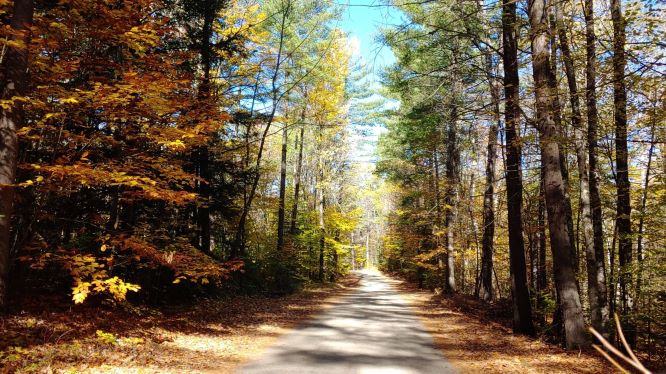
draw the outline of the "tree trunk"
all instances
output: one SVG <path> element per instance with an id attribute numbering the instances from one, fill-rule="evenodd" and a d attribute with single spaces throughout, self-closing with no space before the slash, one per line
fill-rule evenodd
<path id="1" fill-rule="evenodd" d="M 453 62 L 452 71 L 453 93 L 451 105 L 451 116 L 447 134 L 447 155 L 445 169 L 446 184 L 444 215 L 445 241 L 445 253 L 444 292 L 451 293 L 456 291 L 455 272 L 454 239 L 454 232 L 455 211 L 454 207 L 457 193 L 456 192 L 460 179 L 459 174 L 460 152 L 457 136 L 459 115 L 459 100 L 457 95 L 461 92 L 458 62 L 458 45 L 459 41 L 456 37 L 453 42 Z"/>
<path id="2" fill-rule="evenodd" d="M 352 271 L 356 271 L 357 270 L 356 259 L 356 247 L 354 237 L 354 231 L 352 231 L 351 234 L 351 241 L 350 239 L 351 247 L 351 261 Z"/>
<path id="3" fill-rule="evenodd" d="M 560 6 L 555 6 L 555 16 L 560 48 L 561 48 L 570 96 L 570 102 L 572 114 L 571 119 L 574 135 L 574 140 L 579 178 L 580 202 L 580 211 L 582 226 L 582 239 L 585 250 L 588 280 L 588 296 L 590 308 L 590 318 L 591 324 L 598 332 L 603 332 L 604 328 L 602 321 L 600 298 L 600 292 L 597 280 L 598 269 L 594 246 L 594 233 L 589 192 L 589 174 L 585 144 L 582 129 L 582 118 L 580 108 L 580 100 L 574 67 L 565 27 L 563 21 Z"/>
<path id="4" fill-rule="evenodd" d="M 440 178 L 439 171 L 439 157 L 436 145 L 433 150 L 432 163 L 431 161 L 432 167 L 434 194 L 435 216 L 434 224 L 432 228 L 432 233 L 434 237 L 436 250 L 439 250 L 441 245 L 441 238 L 443 226 L 442 216 L 440 184 L 439 182 Z M 446 265 L 446 254 L 439 254 L 437 257 L 437 262 L 438 270 L 443 277 L 444 277 Z"/>
<path id="5" fill-rule="evenodd" d="M 24 114 L 21 102 L 19 100 L 11 110 L 3 109 L 0 114 L 0 309 L 4 309 L 7 303 L 9 272 L 11 266 L 10 245 L 11 220 L 13 212 L 14 190 L 18 152 L 18 140 L 16 132 L 19 127 L 23 125 Z M 4 78 L 2 90 L 2 100 L 10 100 L 14 97 L 26 96 L 28 89 L 28 58 L 30 38 L 30 29 L 32 25 L 34 5 L 32 0 L 15 0 L 13 8 L 10 26 L 13 31 L 18 32 L 24 47 L 11 46 L 7 48 L 5 59 L 2 67 L 4 71 Z"/>
<path id="6" fill-rule="evenodd" d="M 497 151 L 497 134 L 500 123 L 499 96 L 495 80 L 491 78 L 491 74 L 488 74 L 491 96 L 494 112 L 494 117 L 489 130 L 487 150 L 486 175 L 486 184 L 484 193 L 483 210 L 483 229 L 481 269 L 479 295 L 482 300 L 489 301 L 493 299 L 492 277 L 493 263 L 493 247 L 495 227 L 494 196 L 495 192 L 494 188 Z M 492 62 L 490 57 L 487 57 L 487 67 L 491 72 Z"/>
<path id="7" fill-rule="evenodd" d="M 557 127 L 554 116 L 554 95 L 549 82 L 552 73 L 549 63 L 548 38 L 548 28 L 545 9 L 545 0 L 529 0 L 529 15 L 536 103 L 537 113 L 537 126 L 539 130 L 542 162 L 544 169 L 545 196 L 551 247 L 555 271 L 555 279 L 561 303 L 565 328 L 566 348 L 576 348 L 587 344 L 583 314 L 573 264 L 571 242 L 568 234 L 564 184 L 562 173 L 558 140 L 562 131 Z"/>
<path id="8" fill-rule="evenodd" d="M 611 14 L 613 26 L 613 81 L 614 103 L 615 141 L 616 165 L 617 209 L 618 249 L 620 270 L 619 275 L 620 297 L 620 312 L 623 322 L 623 330 L 630 345 L 635 345 L 635 327 L 629 320 L 633 304 L 631 293 L 632 281 L 631 267 L 632 255 L 630 185 L 628 170 L 627 122 L 627 100 L 624 75 L 626 63 L 625 52 L 625 20 L 622 13 L 621 0 L 611 0 Z"/>
<path id="9" fill-rule="evenodd" d="M 324 264 L 325 242 L 325 225 L 324 216 L 325 204 L 323 184 L 323 179 L 324 173 L 323 169 L 322 160 L 319 160 L 319 176 L 318 213 L 319 235 L 319 261 L 318 278 L 319 282 L 323 283 L 324 279 Z"/>
<path id="10" fill-rule="evenodd" d="M 201 180 L 197 182 L 199 199 L 203 202 L 197 207 L 198 245 L 202 251 L 207 253 L 211 251 L 210 189 L 211 175 L 209 165 L 209 150 L 207 145 L 203 145 L 194 150 L 194 160 L 197 167 L 199 176 Z M 210 73 L 212 61 L 212 50 L 211 39 L 213 32 L 212 25 L 215 14 L 215 10 L 211 0 L 207 0 L 204 4 L 204 19 L 201 44 L 201 60 L 203 73 L 204 75 L 199 90 L 199 97 L 204 103 L 204 105 L 208 105 L 210 98 Z"/>
<path id="11" fill-rule="evenodd" d="M 524 247 L 522 213 L 522 197 L 523 193 L 521 171 L 521 142 L 518 133 L 520 115 L 519 100 L 519 82 L 517 52 L 516 23 L 516 2 L 512 0 L 503 0 L 502 23 L 502 33 L 504 69 L 505 113 L 506 141 L 507 146 L 506 159 L 506 177 L 508 220 L 510 263 L 513 306 L 513 332 L 533 335 L 534 331 L 529 292 L 526 274 L 526 265 Z"/>
<path id="12" fill-rule="evenodd" d="M 566 218 L 567 232 L 570 243 L 572 264 L 576 276 L 578 272 L 578 258 L 576 248 L 576 242 L 574 232 L 573 215 L 570 192 L 570 188 L 568 167 L 566 158 L 565 147 L 559 146 L 559 160 L 563 183 L 564 199 L 564 209 Z M 561 104 L 559 98 L 559 90 L 557 78 L 557 54 L 556 31 L 554 27 L 553 30 L 549 30 L 551 50 L 549 62 L 550 66 L 549 73 L 549 88 L 552 95 L 551 100 L 552 104 L 553 118 L 556 127 L 559 131 L 560 139 L 566 139 L 563 126 L 561 110 Z"/>
<path id="13" fill-rule="evenodd" d="M 646 212 L 646 208 L 652 163 L 655 146 L 655 135 L 657 118 L 656 117 L 656 102 L 652 108 L 651 121 L 651 127 L 650 146 L 648 152 L 648 156 L 643 187 L 643 192 L 641 198 L 640 216 L 638 228 L 637 241 L 637 249 L 636 256 L 638 264 L 635 295 L 637 307 L 636 309 L 640 311 L 641 303 L 641 294 L 643 275 L 643 246 L 644 220 Z"/>
<path id="14" fill-rule="evenodd" d="M 369 240 L 369 236 L 370 230 L 368 226 L 366 233 L 365 247 L 366 249 L 365 253 L 366 257 L 366 261 L 365 268 L 369 268 L 371 263 L 370 262 L 370 253 Z"/>
<path id="15" fill-rule="evenodd" d="M 613 233 L 612 237 L 611 244 L 608 250 L 609 262 L 609 285 L 610 289 L 609 294 L 609 315 L 615 315 L 617 310 L 617 286 L 616 265 L 615 267 L 616 259 L 617 229 L 617 224 L 615 224 L 613 229 Z"/>
<path id="16" fill-rule="evenodd" d="M 455 274 L 455 266 L 453 225 L 455 217 L 454 204 L 455 204 L 456 190 L 458 182 L 458 173 L 459 153 L 456 136 L 457 107 L 453 108 L 452 120 L 448 130 L 447 143 L 446 175 L 447 185 L 445 196 L 444 223 L 445 237 L 445 243 L 444 260 L 445 264 L 444 271 L 444 292 L 451 293 L 456 291 Z"/>
<path id="17" fill-rule="evenodd" d="M 298 157 L 294 179 L 294 198 L 291 215 L 290 232 L 291 235 L 295 235 L 297 231 L 297 222 L 298 208 L 299 198 L 301 179 L 302 167 L 303 155 L 304 133 L 305 128 L 303 123 L 301 124 L 300 132 L 299 145 Z M 301 119 L 304 120 L 305 114 L 305 109 L 303 109 L 302 115 Z"/>
<path id="18" fill-rule="evenodd" d="M 469 246 L 473 240 L 475 250 L 474 282 L 474 286 L 473 290 L 475 297 L 479 297 L 479 292 L 480 258 L 480 244 L 478 234 L 478 226 L 476 221 L 474 212 L 475 188 L 475 175 L 472 171 L 470 175 L 470 189 L 468 207 L 467 211 L 469 215 L 472 233 L 470 238 L 469 234 L 467 240 Z"/>
<path id="19" fill-rule="evenodd" d="M 330 276 L 330 281 L 334 283 L 337 279 L 338 273 L 338 262 L 339 260 L 336 246 L 335 245 L 331 247 L 332 256 L 333 260 L 332 269 Z M 339 230 L 336 230 L 334 240 L 338 243 L 340 239 L 340 235 Z"/>
<path id="20" fill-rule="evenodd" d="M 537 268 L 536 284 L 537 298 L 538 318 L 540 323 L 545 323 L 546 296 L 548 285 L 547 266 L 546 262 L 547 252 L 546 218 L 545 199 L 544 176 L 544 170 L 543 165 L 540 169 L 540 177 L 539 196 L 537 218 L 538 233 Z"/>
<path id="21" fill-rule="evenodd" d="M 597 171 L 597 142 L 598 114 L 596 102 L 596 38 L 594 28 L 594 7 L 593 0 L 585 0 L 584 11 L 586 26 L 586 88 L 585 95 L 587 111 L 587 121 L 588 129 L 587 136 L 589 171 L 589 190 L 590 208 L 593 231 L 594 256 L 596 273 L 593 277 L 597 284 L 598 294 L 598 306 L 601 317 L 600 325 L 603 333 L 608 323 L 609 315 L 605 268 L 605 257 L 603 227 L 603 218 L 600 194 L 598 187 L 599 179 Z"/>
<path id="22" fill-rule="evenodd" d="M 287 154 L 288 138 L 288 128 L 286 119 L 287 117 L 285 112 L 285 122 L 283 125 L 282 133 L 281 156 L 280 178 L 279 191 L 278 221 L 277 230 L 277 251 L 282 252 L 284 248 L 285 220 L 285 209 L 286 187 Z M 285 107 L 287 111 L 288 104 Z"/>

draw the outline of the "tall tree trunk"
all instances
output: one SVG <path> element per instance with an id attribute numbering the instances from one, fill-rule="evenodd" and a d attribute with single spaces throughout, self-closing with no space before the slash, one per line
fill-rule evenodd
<path id="1" fill-rule="evenodd" d="M 351 261 L 352 271 L 356 271 L 357 270 L 356 259 L 356 246 L 354 238 L 354 231 L 352 231 L 351 234 L 351 241 L 350 239 L 351 247 Z"/>
<path id="2" fill-rule="evenodd" d="M 589 171 L 589 191 L 590 207 L 593 230 L 594 257 L 596 273 L 593 277 L 597 284 L 598 296 L 598 306 L 601 317 L 600 325 L 603 329 L 599 332 L 604 332 L 609 320 L 609 312 L 605 268 L 605 257 L 603 227 L 603 218 L 600 194 L 598 187 L 599 179 L 597 168 L 597 144 L 598 114 L 596 102 L 596 38 L 594 28 L 594 5 L 593 0 L 585 0 L 584 11 L 586 26 L 586 85 L 585 98 L 587 110 L 587 123 L 588 127 L 587 136 Z"/>
<path id="3" fill-rule="evenodd" d="M 492 277 L 493 265 L 493 247 L 495 227 L 494 197 L 495 191 L 494 189 L 497 152 L 497 134 L 500 123 L 499 98 L 498 87 L 496 81 L 492 76 L 492 59 L 488 55 L 486 58 L 486 65 L 489 72 L 487 76 L 489 80 L 494 117 L 489 130 L 487 150 L 486 173 L 486 184 L 484 193 L 483 210 L 483 235 L 482 244 L 480 285 L 479 292 L 479 297 L 483 300 L 489 301 L 493 299 Z"/>
<path id="4" fill-rule="evenodd" d="M 458 179 L 459 151 L 456 136 L 457 108 L 454 105 L 451 124 L 449 126 L 447 141 L 447 156 L 445 170 L 447 183 L 445 195 L 444 223 L 445 237 L 445 243 L 444 260 L 445 264 L 444 271 L 444 292 L 451 293 L 456 291 L 455 274 L 455 268 L 453 224 L 455 217 L 455 209 L 454 209 Z"/>
<path id="5" fill-rule="evenodd" d="M 338 262 L 339 260 L 337 250 L 335 245 L 331 246 L 331 250 L 333 259 L 332 269 L 330 277 L 330 281 L 334 283 L 337 279 L 338 273 Z M 339 242 L 340 238 L 340 234 L 339 230 L 335 231 L 334 241 Z"/>
<path id="6" fill-rule="evenodd" d="M 210 191 L 211 175 L 209 165 L 209 150 L 207 145 L 203 145 L 196 148 L 193 152 L 193 160 L 201 180 L 197 181 L 197 192 L 202 203 L 196 209 L 197 235 L 198 233 L 197 243 L 202 251 L 208 253 L 211 249 Z M 212 0 L 206 0 L 204 3 L 203 15 L 204 19 L 201 40 L 201 66 L 203 73 L 202 81 L 200 85 L 198 95 L 204 106 L 210 105 L 210 94 L 211 89 L 210 82 L 210 73 L 212 61 L 212 50 L 211 39 L 213 32 L 212 27 L 215 11 Z"/>
<path id="7" fill-rule="evenodd" d="M 324 264 L 325 242 L 325 228 L 324 215 L 325 203 L 323 189 L 322 187 L 319 194 L 318 205 L 318 212 L 319 234 L 319 253 L 318 274 L 318 278 L 319 282 L 324 282 Z M 320 176 L 323 175 L 323 171 L 320 172 Z"/>
<path id="8" fill-rule="evenodd" d="M 567 228 L 564 183 L 562 173 L 558 140 L 562 131 L 557 127 L 554 116 L 554 96 L 549 81 L 552 73 L 549 63 L 548 38 L 548 27 L 545 10 L 546 6 L 545 0 L 529 0 L 529 17 L 531 32 L 531 40 L 537 114 L 537 126 L 539 130 L 542 161 L 544 169 L 545 196 L 551 247 L 555 271 L 555 279 L 561 303 L 565 328 L 566 347 L 573 349 L 587 344 L 583 314 L 573 264 L 571 243 Z"/>
<path id="9" fill-rule="evenodd" d="M 204 202 L 197 208 L 198 216 L 197 222 L 199 229 L 199 245 L 201 250 L 207 253 L 211 251 L 211 230 L 210 207 L 211 200 L 210 197 L 210 185 L 212 177 L 209 166 L 209 150 L 208 146 L 202 146 L 196 151 L 199 172 L 199 176 L 203 180 L 199 182 L 199 188 L 198 192 L 200 199 Z"/>
<path id="10" fill-rule="evenodd" d="M 572 206 L 571 202 L 568 166 L 566 156 L 565 147 L 559 146 L 559 160 L 563 183 L 564 199 L 563 203 L 566 219 L 568 237 L 570 242 L 572 264 L 576 275 L 578 271 L 578 258 L 576 248 L 576 242 L 574 233 L 573 214 Z M 559 88 L 557 78 L 557 45 L 556 36 L 557 32 L 553 21 L 553 29 L 549 30 L 551 51 L 550 56 L 549 87 L 551 94 L 553 117 L 556 127 L 560 132 L 560 138 L 565 139 L 564 129 L 562 119 L 562 113 L 561 104 L 559 98 Z"/>
<path id="11" fill-rule="evenodd" d="M 617 310 L 617 288 L 616 265 L 615 267 L 616 259 L 617 229 L 617 224 L 614 224 L 612 238 L 610 247 L 608 248 L 609 266 L 609 301 L 609 315 L 615 315 Z"/>
<path id="12" fill-rule="evenodd" d="M 323 283 L 324 279 L 324 264 L 325 242 L 325 227 L 324 214 L 325 210 L 324 183 L 324 165 L 323 156 L 320 154 L 318 158 L 318 179 L 317 183 L 318 195 L 318 199 L 317 203 L 318 207 L 319 251 L 319 259 L 318 280 Z M 323 130 L 320 128 L 320 137 Z"/>
<path id="13" fill-rule="evenodd" d="M 562 174 L 564 198 L 563 205 L 566 219 L 567 235 L 570 243 L 571 259 L 574 272 L 577 276 L 579 268 L 578 257 L 576 247 L 576 242 L 573 219 L 573 213 L 571 201 L 570 190 L 569 173 L 566 158 L 566 153 L 563 146 L 559 146 L 559 159 L 561 175 Z M 559 115 L 554 117 L 557 128 L 561 129 L 562 123 Z M 560 130 L 559 138 L 563 139 L 566 135 Z M 556 91 L 553 95 L 556 102 L 559 95 Z M 559 109 L 554 112 L 559 113 Z"/>
<path id="14" fill-rule="evenodd" d="M 277 249 L 278 253 L 283 251 L 284 247 L 285 221 L 285 214 L 286 182 L 287 160 L 288 132 L 287 119 L 287 115 L 285 112 L 285 121 L 283 125 L 282 134 L 281 155 L 281 159 L 279 192 L 277 238 Z M 288 111 L 288 103 L 285 106 L 285 111 Z"/>
<path id="15" fill-rule="evenodd" d="M 466 250 L 470 247 L 473 240 L 478 253 L 479 242 L 478 242 L 477 227 L 473 211 L 475 190 L 475 173 L 471 171 L 469 178 L 469 184 L 467 198 L 468 198 L 467 205 L 467 211 L 469 215 L 470 222 L 471 236 L 468 232 L 466 235 L 464 249 L 461 253 L 461 263 L 462 267 L 461 272 L 461 289 L 464 294 L 466 292 L 465 288 L 467 284 L 466 280 L 467 264 L 467 259 L 465 255 Z"/>
<path id="16" fill-rule="evenodd" d="M 613 81 L 614 103 L 615 141 L 616 165 L 617 209 L 618 250 L 619 258 L 620 313 L 622 317 L 624 332 L 630 345 L 635 345 L 635 327 L 629 320 L 631 311 L 633 307 L 633 302 L 631 294 L 632 280 L 631 268 L 632 256 L 630 185 L 628 170 L 627 121 L 627 100 L 624 75 L 626 63 L 625 52 L 625 20 L 622 13 L 621 0 L 611 0 L 611 14 L 613 26 Z"/>
<path id="17" fill-rule="evenodd" d="M 11 266 L 10 243 L 11 220 L 13 212 L 14 188 L 18 155 L 18 140 L 16 132 L 19 127 L 23 125 L 24 114 L 21 102 L 16 102 L 11 110 L 5 109 L 1 110 L 0 117 L 0 309 L 4 309 L 7 303 L 9 272 Z M 14 97 L 26 96 L 28 89 L 28 58 L 30 39 L 30 31 L 33 21 L 34 4 L 32 0 L 14 0 L 10 28 L 19 34 L 23 47 L 13 46 L 8 47 L 3 65 L 4 77 L 2 84 L 2 100 L 10 100 Z"/>
<path id="18" fill-rule="evenodd" d="M 539 198 L 537 210 L 537 228 L 538 232 L 537 269 L 536 283 L 537 297 L 538 319 L 540 323 L 545 323 L 546 296 L 548 285 L 547 266 L 546 262 L 547 252 L 546 217 L 545 200 L 544 175 L 543 164 L 540 169 L 540 175 Z"/>
<path id="19" fill-rule="evenodd" d="M 476 250 L 476 271 L 475 296 L 486 301 L 491 301 L 494 295 L 492 285 L 494 240 L 495 226 L 494 196 L 495 192 L 495 179 L 497 150 L 498 130 L 501 125 L 500 96 L 501 83 L 497 77 L 496 69 L 497 65 L 493 60 L 493 52 L 489 46 L 477 46 L 484 52 L 486 78 L 491 99 L 492 114 L 488 136 L 487 154 L 486 156 L 485 187 L 483 205 L 483 231 L 481 255 L 479 260 L 478 242 Z M 483 1 L 476 0 L 476 8 L 482 18 L 487 17 L 483 8 Z"/>
<path id="20" fill-rule="evenodd" d="M 648 156 L 643 187 L 643 192 L 641 197 L 640 216 L 637 237 L 637 247 L 636 256 L 638 264 L 635 295 L 637 307 L 638 311 L 641 306 L 641 294 L 643 275 L 643 246 L 644 220 L 646 212 L 646 208 L 652 163 L 655 146 L 655 135 L 657 118 L 656 117 L 656 104 L 654 104 L 651 116 L 651 129 L 650 146 L 648 152 Z"/>
<path id="21" fill-rule="evenodd" d="M 468 208 L 467 210 L 469 215 L 472 230 L 471 237 L 468 237 L 468 245 L 470 245 L 473 240 L 475 252 L 474 281 L 474 286 L 473 290 L 475 297 L 479 297 L 479 289 L 480 281 L 479 283 L 480 267 L 480 244 L 478 234 L 478 226 L 475 218 L 474 209 L 475 194 L 473 192 L 475 188 L 475 177 L 474 173 L 471 173 L 470 178 L 470 190 Z"/>
<path id="22" fill-rule="evenodd" d="M 447 155 L 445 167 L 446 186 L 445 197 L 444 218 L 445 240 L 445 254 L 444 292 L 451 293 L 456 291 L 455 272 L 454 239 L 454 224 L 456 211 L 454 207 L 457 193 L 456 192 L 460 179 L 459 174 L 460 152 L 457 136 L 459 115 L 459 98 L 461 87 L 459 74 L 458 47 L 458 37 L 453 40 L 453 51 L 452 49 L 453 61 L 452 72 L 453 92 L 451 106 L 451 117 L 448 125 L 447 138 Z"/>
<path id="23" fill-rule="evenodd" d="M 291 235 L 295 235 L 297 231 L 297 222 L 298 208 L 299 198 L 301 179 L 303 156 L 304 134 L 305 128 L 303 123 L 301 123 L 300 131 L 299 146 L 298 157 L 294 179 L 294 198 L 291 215 L 290 232 Z M 304 107 L 301 117 L 301 122 L 303 122 L 305 117 L 305 109 Z"/>
<path id="24" fill-rule="evenodd" d="M 441 197 L 439 167 L 439 156 L 437 146 L 433 150 L 432 163 L 432 173 L 434 192 L 435 218 L 434 224 L 432 228 L 432 232 L 435 242 L 436 250 L 439 250 L 442 243 L 441 236 L 443 225 L 442 218 Z M 445 270 L 446 254 L 441 254 L 437 256 L 437 261 L 438 271 L 440 271 L 444 279 Z M 445 282 L 443 281 L 443 287 Z"/>
<path id="25" fill-rule="evenodd" d="M 371 264 L 370 259 L 370 253 L 369 238 L 370 230 L 368 226 L 366 233 L 365 247 L 366 249 L 365 253 L 366 261 L 365 268 L 369 268 Z"/>
<path id="26" fill-rule="evenodd" d="M 518 134 L 520 116 L 519 99 L 519 82 L 517 52 L 516 19 L 516 2 L 512 0 L 503 0 L 502 23 L 502 33 L 504 69 L 505 113 L 506 142 L 507 146 L 506 159 L 506 177 L 508 220 L 510 263 L 513 306 L 513 332 L 534 335 L 534 330 L 529 292 L 527 281 L 524 247 L 522 213 L 522 197 L 523 193 L 521 171 L 521 141 Z"/>
<path id="27" fill-rule="evenodd" d="M 556 25 L 560 46 L 562 53 L 567 81 L 570 93 L 571 117 L 579 178 L 580 202 L 580 211 L 582 226 L 582 239 L 585 250 L 588 280 L 588 296 L 590 308 L 590 320 L 593 327 L 601 333 L 604 329 L 601 310 L 599 285 L 597 279 L 598 270 L 594 246 L 594 233 L 589 192 L 589 174 L 585 144 L 582 129 L 582 117 L 580 109 L 580 101 L 575 70 L 564 23 L 559 5 L 556 5 L 555 10 Z"/>

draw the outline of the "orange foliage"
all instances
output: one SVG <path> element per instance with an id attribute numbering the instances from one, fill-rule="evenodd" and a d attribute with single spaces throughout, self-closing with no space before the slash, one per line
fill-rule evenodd
<path id="1" fill-rule="evenodd" d="M 195 176 L 189 163 L 193 149 L 210 142 L 213 136 L 221 133 L 230 116 L 210 98 L 198 97 L 197 92 L 197 52 L 168 47 L 186 38 L 163 12 L 163 4 L 156 0 L 116 1 L 61 0 L 54 3 L 39 4 L 36 10 L 30 54 L 31 89 L 29 97 L 19 99 L 25 102 L 26 123 L 18 132 L 24 154 L 21 158 L 18 186 L 26 188 L 24 196 L 38 196 L 22 210 L 34 209 L 35 230 L 26 241 L 24 258 L 36 269 L 53 262 L 68 270 L 73 281 L 73 298 L 78 304 L 93 292 L 107 292 L 117 299 L 124 299 L 126 291 L 138 291 L 139 287 L 122 281 L 114 272 L 114 265 L 120 257 L 124 264 L 134 262 L 170 268 L 178 280 L 185 278 L 200 282 L 224 278 L 241 267 L 237 263 L 223 264 L 197 250 L 184 234 L 189 228 L 167 228 L 138 231 L 139 221 L 153 218 L 138 209 L 155 209 L 157 216 L 176 216 L 201 204 L 194 188 L 199 183 L 209 183 Z M 57 227 L 68 225 L 73 232 L 63 235 Z"/>

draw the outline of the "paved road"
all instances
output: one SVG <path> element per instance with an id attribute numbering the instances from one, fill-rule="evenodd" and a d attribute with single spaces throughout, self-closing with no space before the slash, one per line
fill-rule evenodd
<path id="1" fill-rule="evenodd" d="M 363 272 L 359 288 L 338 301 L 321 316 L 282 337 L 258 359 L 239 369 L 237 373 L 250 374 L 268 373 L 287 374 L 316 373 L 321 374 L 335 373 L 354 374 L 404 374 L 427 373 L 447 374 L 456 372 L 435 347 L 431 336 L 425 330 L 414 314 L 414 310 L 390 285 L 390 280 L 377 273 Z"/>

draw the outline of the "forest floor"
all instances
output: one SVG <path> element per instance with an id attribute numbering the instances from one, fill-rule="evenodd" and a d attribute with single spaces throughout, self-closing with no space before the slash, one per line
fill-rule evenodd
<path id="1" fill-rule="evenodd" d="M 312 288 L 283 297 L 238 296 L 217 300 L 206 300 L 191 306 L 163 309 L 129 306 L 113 308 L 71 307 L 67 309 L 53 310 L 42 302 L 26 310 L 0 317 L 0 373 L 228 373 L 255 356 L 269 346 L 281 335 L 325 309 L 329 303 L 354 288 L 358 282 L 358 276 L 352 275 L 334 285 Z"/>
<path id="2" fill-rule="evenodd" d="M 433 336 L 436 344 L 451 363 L 463 373 L 546 373 L 550 374 L 563 373 L 612 373 L 617 371 L 594 351 L 567 351 L 560 347 L 540 340 L 513 334 L 510 328 L 511 316 L 505 317 L 506 313 L 503 306 L 492 306 L 463 295 L 446 296 L 419 289 L 412 284 L 402 281 L 397 281 L 396 286 L 415 307 L 422 322 Z"/>
<path id="3" fill-rule="evenodd" d="M 0 373 L 26 372 L 151 373 L 229 373 L 245 363 L 258 357 L 282 335 L 334 305 L 358 288 L 359 277 L 353 274 L 336 285 L 314 288 L 283 297 L 237 296 L 222 300 L 206 300 L 192 306 L 161 310 L 131 306 L 120 308 L 69 307 L 60 309 L 37 307 L 0 317 Z M 403 281 L 393 280 L 390 285 L 400 292 L 401 297 L 411 303 L 415 314 L 431 334 L 447 361 L 463 373 L 608 373 L 614 371 L 607 363 L 591 352 L 568 352 L 554 345 L 513 334 L 488 307 L 461 296 L 447 298 L 419 290 Z"/>

